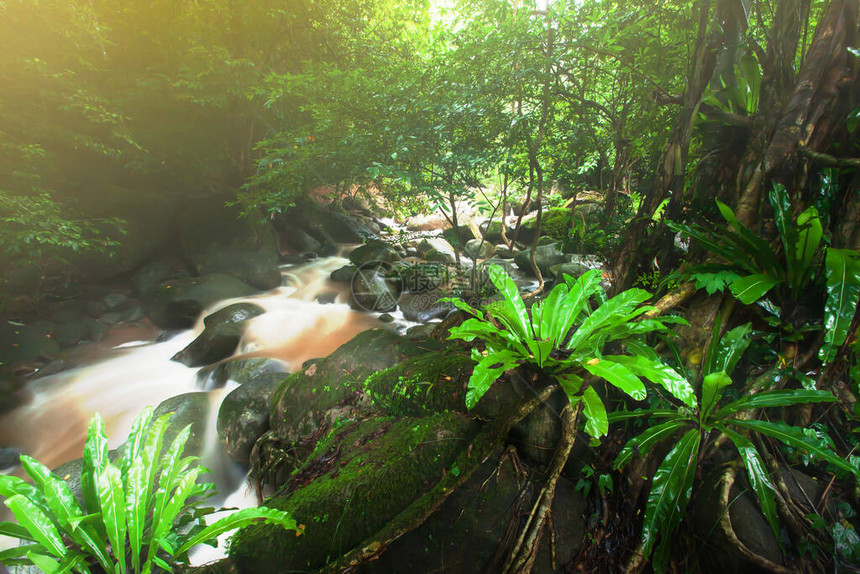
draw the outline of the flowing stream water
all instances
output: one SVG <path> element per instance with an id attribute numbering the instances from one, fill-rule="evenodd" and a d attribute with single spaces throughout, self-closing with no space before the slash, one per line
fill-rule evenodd
<path id="1" fill-rule="evenodd" d="M 28 403 L 0 418 L 0 444 L 15 447 L 52 468 L 81 456 L 88 420 L 98 411 L 104 420 L 111 448 L 116 448 L 124 441 L 138 412 L 147 405 L 156 405 L 172 396 L 200 390 L 196 369 L 169 360 L 203 331 L 202 317 L 235 302 L 252 302 L 262 307 L 265 313 L 250 320 L 235 357 L 266 357 L 282 361 L 289 372 L 298 371 L 305 360 L 327 355 L 360 332 L 380 324 L 374 315 L 354 311 L 347 303 L 347 287 L 330 281 L 329 274 L 349 261 L 340 257 L 326 257 L 312 262 L 283 268 L 284 286 L 253 297 L 221 301 L 203 313 L 194 329 L 177 334 L 165 342 L 148 340 L 130 341 L 110 349 L 107 357 L 94 355 L 91 364 L 35 380 L 27 387 L 32 398 Z M 214 420 L 221 401 L 235 384 L 228 382 L 224 388 L 209 391 L 211 412 L 203 463 L 215 473 L 215 481 L 223 495 L 219 501 L 228 506 L 248 505 L 253 503 L 245 484 L 243 472 L 237 472 L 218 446 Z M 199 552 L 191 556 L 194 563 L 202 563 L 218 557 L 218 553 Z M 15 542 L 0 539 L 0 550 Z M 317 299 L 334 301 L 322 305 Z M 8 515 L 0 515 L 0 520 L 8 519 Z"/>

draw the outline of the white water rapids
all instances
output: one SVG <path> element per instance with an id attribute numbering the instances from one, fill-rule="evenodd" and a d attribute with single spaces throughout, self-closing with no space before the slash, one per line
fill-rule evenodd
<path id="1" fill-rule="evenodd" d="M 284 362 L 289 373 L 297 371 L 306 360 L 327 355 L 362 331 L 380 325 L 375 316 L 353 311 L 346 302 L 346 287 L 329 281 L 330 272 L 348 263 L 344 258 L 332 257 L 284 268 L 284 286 L 254 297 L 225 300 L 204 311 L 194 329 L 177 334 L 166 342 L 136 341 L 119 345 L 110 351 L 110 356 L 92 364 L 35 380 L 27 388 L 33 400 L 0 418 L 0 444 L 17 448 L 52 468 L 80 457 L 89 419 L 98 411 L 104 419 L 111 449 L 123 443 L 138 412 L 147 405 L 156 405 L 172 396 L 201 390 L 197 382 L 197 370 L 169 360 L 202 332 L 202 318 L 216 310 L 237 302 L 252 302 L 264 308 L 265 313 L 250 320 L 235 357 L 268 357 Z M 225 388 L 209 391 L 211 408 L 207 450 L 202 462 L 216 473 L 216 481 L 225 496 L 224 506 L 246 506 L 253 503 L 244 484 L 244 475 L 235 471 L 218 447 L 214 421 L 220 401 L 235 384 L 229 382 Z M 219 554 L 198 553 L 191 557 L 196 564 L 217 558 Z M 317 296 L 338 293 L 332 304 L 317 303 Z M 0 540 L 0 550 L 16 541 Z M 0 520 L 8 519 L 9 515 L 0 513 Z"/>

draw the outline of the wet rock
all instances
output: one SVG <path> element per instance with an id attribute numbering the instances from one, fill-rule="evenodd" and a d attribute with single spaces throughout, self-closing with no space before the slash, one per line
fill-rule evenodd
<path id="1" fill-rule="evenodd" d="M 382 267 L 362 267 L 353 277 L 350 284 L 350 304 L 355 309 L 373 312 L 390 312 L 396 309 L 397 302 L 402 292 L 402 281 L 397 277 L 390 274 L 388 268 Z"/>
<path id="2" fill-rule="evenodd" d="M 512 249 L 507 244 L 502 243 L 495 246 L 495 256 L 499 258 L 509 259 L 514 257 L 514 253 Z"/>
<path id="3" fill-rule="evenodd" d="M 215 273 L 230 273 L 243 281 L 261 289 L 270 289 L 280 285 L 279 260 L 278 249 L 274 231 L 267 223 L 258 223 L 259 217 L 244 217 L 237 208 L 227 207 L 217 201 L 208 199 L 190 207 L 179 219 L 179 248 L 197 276 Z"/>
<path id="4" fill-rule="evenodd" d="M 699 556 L 704 572 L 754 572 L 765 571 L 746 554 L 750 553 L 775 564 L 782 565 L 782 551 L 748 486 L 737 482 L 731 484 L 725 479 L 728 475 L 725 468 L 720 468 L 708 474 L 698 483 L 699 491 L 693 501 L 692 515 L 695 532 L 709 543 L 703 548 Z M 746 548 L 741 549 L 733 542 L 734 537 Z"/>
<path id="5" fill-rule="evenodd" d="M 249 319 L 261 315 L 264 311 L 260 306 L 250 303 L 237 303 L 208 315 L 204 320 L 204 330 L 198 337 L 182 350 L 175 354 L 171 359 L 191 367 L 196 367 L 210 364 L 228 357 L 234 353 L 241 339 Z"/>
<path id="6" fill-rule="evenodd" d="M 567 254 L 568 262 L 552 266 L 550 270 L 555 277 L 560 278 L 564 275 L 568 275 L 574 278 L 578 278 L 589 270 L 602 268 L 602 264 L 596 256 L 591 255 Z"/>
<path id="7" fill-rule="evenodd" d="M 452 246 L 459 245 L 464 245 L 471 239 L 475 238 L 472 229 L 467 225 L 458 225 L 460 226 L 456 229 L 449 227 L 445 229 L 442 234 L 443 238 Z"/>
<path id="8" fill-rule="evenodd" d="M 238 297 L 245 297 L 258 293 L 257 289 L 231 275 L 219 273 L 199 277 L 171 280 L 162 283 L 149 297 L 146 305 L 148 317 L 158 326 L 167 329 L 185 329 L 193 327 L 197 319 L 204 309 L 221 300 Z"/>
<path id="9" fill-rule="evenodd" d="M 18 448 L 4 447 L 0 447 L 0 472 L 5 473 L 18 466 L 22 452 Z"/>
<path id="10" fill-rule="evenodd" d="M 202 392 L 191 392 L 172 397 L 159 404 L 153 411 L 153 420 L 167 413 L 173 413 L 170 424 L 166 432 L 164 441 L 165 445 L 172 443 L 178 435 L 186 426 L 191 425 L 190 435 L 185 447 L 185 455 L 201 456 L 205 444 L 205 440 L 211 406 L 208 393 Z"/>
<path id="11" fill-rule="evenodd" d="M 331 280 L 333 281 L 345 283 L 350 283 L 358 270 L 356 265 L 349 264 L 333 271 L 330 275 Z"/>
<path id="12" fill-rule="evenodd" d="M 82 316 L 78 321 L 72 321 L 59 324 L 53 329 L 53 340 L 62 347 L 71 347 L 87 339 L 89 335 L 89 326 Z"/>
<path id="13" fill-rule="evenodd" d="M 282 232 L 281 236 L 285 244 L 285 247 L 292 251 L 297 253 L 312 252 L 319 252 L 323 250 L 324 246 L 322 243 L 300 228 L 288 227 Z"/>
<path id="14" fill-rule="evenodd" d="M 175 252 L 168 252 L 145 263 L 132 274 L 132 283 L 137 293 L 145 297 L 153 293 L 162 282 L 173 279 L 186 279 L 191 277 L 188 267 Z"/>
<path id="15" fill-rule="evenodd" d="M 394 322 L 395 318 L 390 314 L 388 313 L 384 313 L 379 316 L 379 320 L 383 323 L 387 323 L 386 324 Z"/>
<path id="16" fill-rule="evenodd" d="M 357 266 L 361 266 L 367 263 L 376 262 L 393 262 L 398 261 L 402 258 L 392 246 L 382 241 L 376 240 L 371 240 L 365 244 L 355 248 L 349 255 L 349 259 L 351 263 Z"/>
<path id="17" fill-rule="evenodd" d="M 425 238 L 418 244 L 417 248 L 422 257 L 428 261 L 432 261 L 450 264 L 455 262 L 456 257 L 453 246 L 443 238 Z"/>
<path id="18" fill-rule="evenodd" d="M 491 221 L 486 221 L 480 224 L 479 229 L 486 240 L 492 243 L 502 243 L 502 222 L 497 220 L 493 220 Z M 513 229 L 506 225 L 506 234 L 510 239 Z"/>
<path id="19" fill-rule="evenodd" d="M 228 380 L 242 385 L 270 375 L 278 375 L 282 379 L 288 375 L 287 366 L 280 361 L 267 358 L 250 358 L 248 359 L 237 359 L 221 362 L 211 367 L 205 367 L 198 372 L 197 379 L 203 388 L 215 388 L 224 386 Z"/>
<path id="20" fill-rule="evenodd" d="M 307 526 L 302 537 L 278 527 L 256 524 L 242 529 L 234 536 L 230 549 L 230 556 L 242 571 L 264 574 L 294 570 L 315 570 L 330 562 L 371 536 L 435 485 L 469 443 L 478 426 L 470 417 L 454 413 L 418 418 L 407 417 L 395 421 L 373 418 L 330 434 L 294 475 L 285 489 L 287 493 L 266 500 L 268 506 L 289 511 L 296 521 Z"/>
<path id="21" fill-rule="evenodd" d="M 254 444 L 269 428 L 269 414 L 271 398 L 284 377 L 276 374 L 257 378 L 244 384 L 230 392 L 224 399 L 218 412 L 217 429 L 219 439 L 226 453 L 235 461 L 244 465 L 248 464 L 251 451 Z"/>
<path id="22" fill-rule="evenodd" d="M 413 322 L 425 323 L 432 320 L 444 318 L 454 307 L 449 303 L 439 301 L 440 293 L 436 292 L 416 293 L 405 294 L 401 296 L 398 302 L 398 306 L 406 320 Z"/>
<path id="23" fill-rule="evenodd" d="M 332 211 L 311 201 L 300 201 L 297 205 L 290 209 L 277 220 L 278 226 L 282 229 L 299 227 L 323 245 L 346 244 L 362 243 L 366 238 L 374 237 L 373 231 L 355 218 L 343 213 Z"/>
<path id="24" fill-rule="evenodd" d="M 481 239 L 472 239 L 467 242 L 464 248 L 466 255 L 473 259 L 486 259 L 492 257 L 495 251 L 495 247 L 492 242 Z"/>
<path id="25" fill-rule="evenodd" d="M 324 305 L 331 304 L 335 303 L 338 296 L 338 293 L 334 291 L 329 291 L 327 292 L 321 293 L 316 296 L 315 299 L 319 304 Z"/>
<path id="26" fill-rule="evenodd" d="M 559 248 L 558 244 L 554 243 L 549 245 L 538 246 L 535 250 L 535 261 L 542 274 L 550 275 L 552 266 L 567 262 L 567 257 Z M 526 249 L 517 253 L 514 258 L 515 263 L 520 269 L 528 274 L 532 273 L 530 258 L 530 250 Z"/>

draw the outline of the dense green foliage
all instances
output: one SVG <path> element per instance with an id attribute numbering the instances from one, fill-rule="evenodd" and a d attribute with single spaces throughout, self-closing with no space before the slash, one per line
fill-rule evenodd
<path id="1" fill-rule="evenodd" d="M 581 402 L 586 419 L 585 431 L 596 439 L 608 432 L 607 412 L 603 400 L 591 384 L 584 384 L 586 374 L 607 381 L 636 400 L 643 400 L 648 392 L 640 376 L 661 386 L 682 402 L 693 408 L 695 399 L 692 386 L 677 372 L 646 352 L 637 339 L 651 332 L 667 332 L 672 318 L 640 319 L 654 307 L 639 306 L 651 296 L 642 289 L 631 289 L 603 302 L 592 311 L 590 301 L 606 297 L 600 284 L 601 274 L 599 270 L 590 271 L 575 280 L 567 276 L 541 301 L 533 305 L 529 314 L 514 282 L 499 266 L 490 268 L 490 278 L 502 296 L 501 300 L 488 304 L 485 309 L 487 316 L 461 301 L 451 300 L 460 308 L 474 316 L 451 330 L 450 338 L 470 341 L 478 339 L 485 343 L 485 350 L 472 349 L 472 357 L 477 363 L 468 384 L 466 407 L 472 408 L 502 373 L 522 364 L 529 364 L 560 383 L 572 404 Z M 626 342 L 631 355 L 604 355 L 604 348 L 615 342 Z"/>
<path id="2" fill-rule="evenodd" d="M 4 564 L 33 564 L 47 574 L 65 572 L 149 573 L 156 569 L 172 570 L 171 564 L 187 563 L 189 550 L 196 545 L 210 542 L 222 534 L 259 520 L 294 530 L 297 526 L 287 513 L 263 507 L 240 510 L 206 525 L 204 518 L 216 510 L 200 506 L 214 489 L 212 484 L 197 481 L 205 471 L 195 456 L 182 456 L 190 432 L 190 425 L 180 431 L 171 443 L 165 445 L 165 435 L 170 423 L 171 413 L 152 421 L 152 408 L 147 408 L 138 417 L 118 458 L 112 461 L 102 421 L 98 415 L 91 421 L 84 450 L 80 480 L 83 504 L 76 498 L 67 482 L 30 457 L 22 456 L 22 463 L 33 484 L 13 476 L 0 476 L 0 493 L 19 523 L 0 523 L 0 532 L 29 543 L 3 552 L 1 557 Z"/>

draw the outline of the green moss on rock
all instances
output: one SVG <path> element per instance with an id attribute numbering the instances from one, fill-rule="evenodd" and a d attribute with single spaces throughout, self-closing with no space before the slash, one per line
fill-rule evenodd
<path id="1" fill-rule="evenodd" d="M 450 410 L 465 412 L 465 385 L 474 364 L 468 356 L 450 349 L 428 353 L 405 361 L 388 369 L 371 375 L 364 383 L 364 389 L 374 406 L 388 414 L 397 415 L 419 415 Z"/>
<path id="2" fill-rule="evenodd" d="M 282 573 L 317 569 L 333 561 L 371 536 L 435 485 L 446 472 L 455 472 L 450 466 L 476 432 L 477 424 L 469 417 L 454 413 L 444 413 L 421 418 L 386 419 L 372 418 L 332 433 L 318 444 L 313 454 L 282 488 L 282 492 L 266 501 L 268 506 L 289 511 L 299 524 L 305 526 L 303 535 L 268 525 L 255 524 L 239 531 L 232 541 L 229 554 L 242 572 L 258 574 Z"/>

